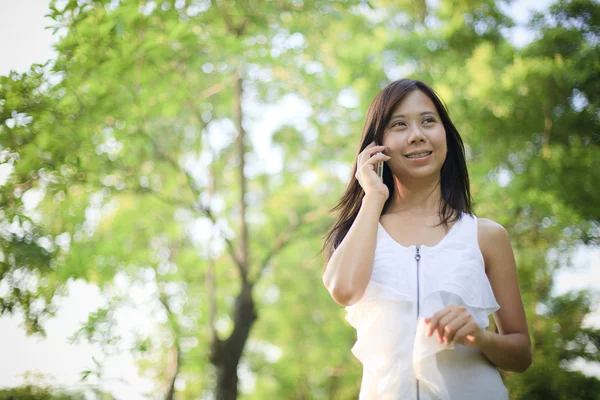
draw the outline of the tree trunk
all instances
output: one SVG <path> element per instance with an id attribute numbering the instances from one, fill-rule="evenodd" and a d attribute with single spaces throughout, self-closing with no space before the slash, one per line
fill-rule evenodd
<path id="1" fill-rule="evenodd" d="M 168 350 L 167 361 L 165 369 L 166 382 L 165 383 L 166 389 L 164 397 L 165 400 L 174 400 L 175 384 L 181 365 L 181 352 L 179 340 L 180 336 L 180 331 L 175 319 L 176 319 L 168 303 L 168 299 L 165 293 L 165 282 L 158 282 L 159 290 L 159 299 L 167 314 L 173 338 L 173 345 Z"/>
<path id="2" fill-rule="evenodd" d="M 235 91 L 233 109 L 233 114 L 238 133 L 237 142 L 237 151 L 240 162 L 238 170 L 240 191 L 239 195 L 240 207 L 240 237 L 238 261 L 240 265 L 241 290 L 236 299 L 233 312 L 233 331 L 227 340 L 221 340 L 216 336 L 211 346 L 210 359 L 217 371 L 216 400 L 236 400 L 238 392 L 238 381 L 237 368 L 252 327 L 257 317 L 252 296 L 253 285 L 248 279 L 249 260 L 248 247 L 248 231 L 246 221 L 246 205 L 244 200 L 246 192 L 246 178 L 244 174 L 245 158 L 245 132 L 242 124 L 243 120 L 242 102 L 243 94 L 242 75 L 239 71 L 235 83 Z"/>
<path id="3" fill-rule="evenodd" d="M 236 299 L 234 307 L 234 312 L 233 316 L 234 328 L 230 337 L 223 341 L 218 340 L 211 345 L 211 361 L 215 366 L 217 370 L 217 377 L 216 400 L 233 400 L 237 398 L 238 390 L 238 381 L 237 368 L 252 327 L 257 317 L 252 296 L 252 285 L 246 284 Z"/>
<path id="4" fill-rule="evenodd" d="M 168 390 L 165 396 L 165 400 L 173 400 L 174 396 L 175 388 L 175 383 L 178 375 L 180 364 L 180 354 L 181 354 L 178 343 L 169 349 L 169 360 L 167 369 L 166 373 L 169 378 L 169 385 Z"/>
<path id="5" fill-rule="evenodd" d="M 235 82 L 235 89 L 233 113 L 238 134 L 237 141 L 237 150 L 239 159 L 238 174 L 238 179 L 240 190 L 239 196 L 240 208 L 240 259 L 242 266 L 242 282 L 247 282 L 249 262 L 248 245 L 248 232 L 246 220 L 246 206 L 245 202 L 246 188 L 246 178 L 244 174 L 245 162 L 245 131 L 243 127 L 243 115 L 242 106 L 243 90 L 241 70 Z"/>

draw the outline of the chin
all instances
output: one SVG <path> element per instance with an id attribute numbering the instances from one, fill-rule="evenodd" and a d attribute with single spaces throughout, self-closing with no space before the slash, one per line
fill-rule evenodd
<path id="1" fill-rule="evenodd" d="M 420 179 L 424 179 L 439 178 L 441 173 L 441 165 L 440 168 L 429 166 L 425 168 L 414 168 L 408 169 L 403 172 L 403 175 L 411 178 Z"/>

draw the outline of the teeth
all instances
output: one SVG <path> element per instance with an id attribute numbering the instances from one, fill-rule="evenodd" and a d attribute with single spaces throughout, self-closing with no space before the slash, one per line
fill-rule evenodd
<path id="1" fill-rule="evenodd" d="M 405 157 L 410 158 L 419 158 L 424 157 L 432 153 L 430 152 L 425 152 L 423 153 L 411 155 L 408 155 Z"/>

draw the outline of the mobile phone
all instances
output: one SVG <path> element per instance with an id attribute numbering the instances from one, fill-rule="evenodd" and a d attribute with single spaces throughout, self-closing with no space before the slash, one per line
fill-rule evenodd
<path id="1" fill-rule="evenodd" d="M 384 162 L 380 160 L 380 161 L 377 162 L 377 173 L 380 178 L 383 179 L 383 164 Z M 376 153 L 379 154 L 383 154 L 380 152 Z"/>

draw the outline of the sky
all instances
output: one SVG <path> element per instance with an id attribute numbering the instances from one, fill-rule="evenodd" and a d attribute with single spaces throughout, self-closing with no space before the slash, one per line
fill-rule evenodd
<path id="1" fill-rule="evenodd" d="M 120 399 L 135 400 L 145 398 L 143 394 L 153 391 L 153 382 L 140 376 L 132 358 L 126 354 L 105 357 L 97 346 L 84 343 L 72 344 L 67 340 L 87 318 L 88 314 L 104 304 L 98 288 L 82 281 L 75 281 L 68 284 L 68 296 L 61 301 L 61 306 L 56 316 L 47 323 L 47 338 L 26 337 L 21 326 L 21 319 L 17 316 L 5 316 L 0 319 L 0 387 L 8 387 L 23 384 L 23 373 L 37 371 L 45 376 L 48 383 L 64 387 L 78 387 L 82 371 L 94 366 L 93 356 L 103 364 L 104 377 L 102 381 L 91 380 Z M 0 75 L 7 75 L 11 69 L 24 73 L 32 63 L 42 63 L 55 56 L 52 46 L 56 39 L 46 27 L 54 21 L 44 17 L 49 4 L 49 0 L 0 0 Z M 600 288 L 600 250 L 591 251 L 582 247 L 576 257 L 576 269 L 560 272 L 557 278 L 556 294 L 578 288 Z M 515 1 L 507 10 L 520 25 L 510 32 L 510 40 L 517 45 L 524 45 L 533 38 L 523 25 L 527 21 L 528 10 L 545 8 L 550 2 L 546 0 Z M 149 324 L 148 319 L 132 310 L 126 310 L 121 317 L 120 329 L 124 331 Z M 275 119 L 293 114 L 295 106 L 284 101 L 279 109 L 269 109 L 265 114 L 264 126 L 276 126 Z M 577 367 L 586 372 L 600 377 L 600 366 L 578 363 Z M 600 311 L 588 318 L 587 323 L 600 326 Z M 0 167 L 0 184 L 4 181 Z"/>

